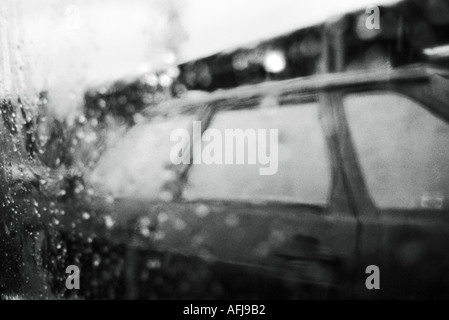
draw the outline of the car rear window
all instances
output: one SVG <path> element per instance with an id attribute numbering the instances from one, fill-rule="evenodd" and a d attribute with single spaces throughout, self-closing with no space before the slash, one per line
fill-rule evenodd
<path id="1" fill-rule="evenodd" d="M 440 209 L 449 207 L 449 125 L 447 121 L 436 116 L 418 103 L 405 96 L 389 92 L 374 92 L 370 93 L 352 94 L 345 97 L 344 101 L 345 109 L 351 133 L 369 193 L 377 206 L 381 208 L 423 208 Z"/>

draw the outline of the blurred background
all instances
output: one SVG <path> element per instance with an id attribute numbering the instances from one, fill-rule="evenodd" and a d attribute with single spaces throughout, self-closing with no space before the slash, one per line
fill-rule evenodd
<path id="1" fill-rule="evenodd" d="M 318 295 L 333 296 L 328 286 L 340 273 L 352 284 L 357 274 L 350 261 L 358 259 L 369 249 L 393 267 L 431 260 L 430 269 L 415 269 L 399 281 L 419 289 L 426 283 L 440 290 L 438 274 L 449 280 L 447 249 L 440 244 L 447 242 L 447 173 L 448 125 L 438 117 L 447 117 L 447 79 L 439 75 L 428 80 L 427 71 L 448 66 L 449 0 L 376 0 L 382 27 L 371 29 L 366 23 L 373 0 L 0 0 L 0 257 L 0 299 L 14 297 L 17 292 L 39 297 L 67 296 L 64 269 L 69 262 L 85 267 L 86 298 L 153 297 L 158 289 L 163 297 L 178 293 L 190 297 L 190 292 L 217 297 L 245 295 L 239 285 L 278 299 L 277 281 L 261 291 L 259 278 L 235 278 L 224 264 L 224 277 L 217 283 L 209 266 L 229 258 L 239 266 L 265 261 L 276 277 L 282 273 L 286 296 L 303 297 L 290 276 L 306 274 L 311 283 L 322 282 Z M 427 243 L 415 241 L 414 235 L 423 231 L 399 222 L 394 211 L 390 239 L 382 235 L 384 225 L 375 223 L 366 236 L 354 213 L 368 198 L 349 195 L 359 184 L 341 183 L 344 169 L 331 165 L 327 148 L 341 142 L 339 133 L 326 142 L 322 129 L 327 126 L 332 134 L 342 128 L 342 120 L 322 112 L 324 103 L 311 92 L 298 93 L 296 89 L 335 79 L 337 85 L 371 84 L 373 73 L 386 88 L 393 83 L 414 99 L 379 93 L 343 100 L 342 106 L 364 107 L 379 114 L 348 112 L 348 123 L 358 125 L 361 148 L 371 162 L 375 189 L 387 203 L 419 210 L 427 224 L 430 209 L 439 209 L 446 220 L 433 220 Z M 188 127 L 200 115 L 210 129 L 278 127 L 280 134 L 280 173 L 273 180 L 263 179 L 243 165 L 234 171 L 216 170 L 218 166 L 192 170 L 169 162 L 171 131 Z M 204 201 L 187 205 L 183 200 L 240 198 L 243 194 L 251 208 Z M 304 208 L 304 220 L 288 205 L 280 215 L 280 203 L 269 205 L 264 202 L 275 198 Z M 335 207 L 349 207 L 340 225 L 324 214 Z M 177 258 L 165 252 L 155 255 L 152 249 L 165 242 L 181 253 Z M 426 62 L 426 69 L 415 75 L 411 65 Z M 322 74 L 310 81 L 276 81 Z M 412 86 L 406 81 L 429 80 L 424 87 Z M 191 260 L 186 262 L 180 248 L 188 248 Z M 273 87 L 283 88 L 279 96 L 270 96 Z M 413 112 L 428 104 L 430 112 Z M 197 258 L 207 264 L 199 270 Z M 395 178 L 388 189 L 385 181 Z M 416 270 L 424 276 L 414 278 Z M 288 196 L 287 190 L 299 191 Z"/>
<path id="2" fill-rule="evenodd" d="M 2 88 L 6 92 L 17 90 L 37 93 L 44 91 L 48 93 L 49 105 L 59 117 L 73 117 L 73 111 L 81 105 L 84 91 L 89 87 L 123 78 L 139 76 L 146 73 L 159 70 L 170 70 L 171 74 L 177 75 L 172 67 L 181 63 L 254 42 L 307 26 L 323 22 L 326 18 L 356 9 L 364 9 L 372 0 L 341 0 L 337 1 L 321 0 L 309 1 L 287 0 L 132 0 L 125 1 L 121 0 L 2 0 L 0 13 L 1 45 L 0 55 L 2 72 L 0 78 Z M 395 0 L 380 0 L 375 4 L 392 3 Z"/>

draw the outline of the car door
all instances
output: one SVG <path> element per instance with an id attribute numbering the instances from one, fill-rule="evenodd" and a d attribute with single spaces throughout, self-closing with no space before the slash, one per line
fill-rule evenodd
<path id="1" fill-rule="evenodd" d="M 446 100 L 437 98 L 443 93 L 431 87 L 431 82 L 412 85 L 393 85 L 361 91 L 348 91 L 341 95 L 341 106 L 338 110 L 345 132 L 340 137 L 345 140 L 344 146 L 341 150 L 345 157 L 345 171 L 349 178 L 361 223 L 360 260 L 355 291 L 360 298 L 436 298 L 447 297 L 449 293 L 449 254 L 445 245 L 449 239 L 449 120 Z M 368 290 L 364 282 L 368 276 L 365 271 L 370 264 L 379 267 L 380 289 Z"/>
<path id="2" fill-rule="evenodd" d="M 234 163 L 211 163 L 191 164 L 181 200 L 173 202 L 161 209 L 155 246 L 161 252 L 169 252 L 186 260 L 198 258 L 208 264 L 215 290 L 209 296 L 233 298 L 305 298 L 350 297 L 356 257 L 357 221 L 347 201 L 341 169 L 341 162 L 337 156 L 332 121 L 328 108 L 323 108 L 327 103 L 326 94 L 301 96 L 296 93 L 296 98 L 287 100 L 270 97 L 251 107 L 243 107 L 237 103 L 228 104 L 223 108 L 215 106 L 216 111 L 207 128 L 215 130 L 214 139 L 221 133 L 225 140 L 226 130 L 242 130 L 242 142 L 246 153 L 248 149 L 260 145 L 259 132 L 269 137 L 269 130 L 277 130 L 278 136 L 277 156 L 278 160 L 277 171 L 270 175 L 260 175 L 261 162 L 256 161 L 251 164 L 245 162 L 236 164 L 238 144 L 234 145 Z M 183 268 L 196 271 L 185 277 L 191 292 L 195 292 L 194 274 L 205 274 L 205 269 L 197 266 Z M 167 262 L 160 267 L 161 272 L 175 267 Z M 230 141 L 224 141 L 222 157 L 226 157 L 226 146 Z M 202 148 L 203 154 L 208 145 L 204 140 Z"/>

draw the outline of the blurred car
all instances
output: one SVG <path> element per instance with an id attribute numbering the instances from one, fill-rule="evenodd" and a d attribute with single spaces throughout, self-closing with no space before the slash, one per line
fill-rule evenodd
<path id="1" fill-rule="evenodd" d="M 449 238 L 449 119 L 447 70 L 420 65 L 397 69 L 322 75 L 243 87 L 171 102 L 149 110 L 144 121 L 131 128 L 121 141 L 103 155 L 89 181 L 97 192 L 83 187 L 70 198 L 63 192 L 52 193 L 47 181 L 36 182 L 46 171 L 30 164 L 11 172 L 11 164 L 3 163 L 5 181 L 0 236 L 7 259 L 1 259 L 1 290 L 9 294 L 22 293 L 27 297 L 130 298 L 274 298 L 447 298 L 449 291 L 449 255 L 444 245 Z M 279 129 L 278 170 L 274 175 L 260 176 L 257 165 L 184 164 L 174 165 L 170 160 L 170 133 L 176 128 L 191 128 L 194 119 L 221 132 L 227 129 Z M 70 291 L 65 288 L 65 268 L 75 264 L 82 272 L 80 290 Z M 369 290 L 366 286 L 366 267 L 376 265 L 380 271 L 380 290 Z M 13 144 L 13 131 L 2 138 L 3 145 Z M 10 159 L 19 154 L 11 150 Z"/>
<path id="2" fill-rule="evenodd" d="M 171 106 L 161 106 L 159 114 L 133 128 L 118 145 L 104 156 L 94 174 L 95 186 L 111 193 L 115 199 L 105 211 L 118 226 L 108 231 L 114 242 L 135 246 L 134 293 L 135 297 L 194 298 L 425 298 L 447 297 L 449 292 L 449 255 L 444 245 L 449 238 L 449 119 L 447 70 L 414 66 L 395 70 L 336 74 L 250 86 L 212 94 L 206 98 L 180 101 Z M 274 128 L 279 130 L 279 172 L 270 176 L 259 176 L 257 165 L 237 164 L 198 164 L 174 165 L 170 163 L 170 133 L 174 128 L 190 127 L 195 119 L 222 132 L 227 129 L 261 129 Z M 365 284 L 369 265 L 378 266 L 380 271 L 380 290 L 368 290 Z"/>
<path id="3" fill-rule="evenodd" d="M 0 134 L 0 299 L 19 298 L 143 299 L 180 299 L 423 298 L 449 298 L 449 254 L 444 245 L 449 238 L 449 94 L 447 60 L 447 7 L 439 2 L 405 1 L 387 12 L 382 31 L 364 29 L 365 12 L 358 12 L 319 26 L 302 47 L 311 30 L 305 30 L 261 44 L 260 50 L 279 48 L 286 54 L 286 70 L 274 76 L 261 68 L 233 70 L 234 54 L 212 56 L 196 63 L 180 66 L 187 89 L 216 91 L 174 100 L 142 110 L 160 99 L 149 98 L 156 92 L 143 82 L 120 83 L 102 93 L 86 92 L 85 99 L 87 117 L 77 124 L 81 127 L 92 121 L 90 132 L 75 132 L 76 140 L 66 132 L 66 123 L 56 121 L 45 130 L 30 101 L 6 97 L 1 103 Z M 210 128 L 222 133 L 229 129 L 278 130 L 278 163 L 276 175 L 259 175 L 260 164 L 190 164 L 175 165 L 170 159 L 172 131 L 182 129 L 193 132 L 192 121 L 201 121 L 203 131 Z M 72 264 L 80 268 L 80 290 L 68 290 L 66 268 Z M 107 127 L 111 117 L 126 125 L 127 133 L 121 139 L 102 137 L 118 127 Z M 378 266 L 380 274 L 380 289 L 369 289 L 366 285 L 368 266 Z M 77 156 L 95 170 L 87 175 L 76 168 Z M 102 154 L 100 144 L 113 139 L 115 145 Z M 236 52 L 251 60 L 254 55 L 247 49 Z M 253 139 L 242 144 L 248 149 L 260 142 Z M 433 64 L 409 65 L 417 61 L 429 61 Z M 87 145 L 76 144 L 83 139 L 91 142 Z M 264 82 L 268 77 L 279 81 Z"/>

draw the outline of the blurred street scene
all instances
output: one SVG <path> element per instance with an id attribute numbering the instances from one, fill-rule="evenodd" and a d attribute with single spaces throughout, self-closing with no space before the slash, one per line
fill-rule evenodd
<path id="1" fill-rule="evenodd" d="M 38 0 L 0 0 L 0 299 L 408 299 L 449 297 L 449 256 L 443 244 L 449 239 L 449 1 L 443 0 L 366 0 L 274 0 Z M 372 284 L 366 269 L 382 274 L 382 288 L 373 273 Z M 68 266 L 77 275 L 69 278 Z"/>

